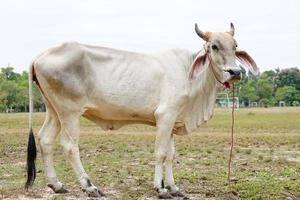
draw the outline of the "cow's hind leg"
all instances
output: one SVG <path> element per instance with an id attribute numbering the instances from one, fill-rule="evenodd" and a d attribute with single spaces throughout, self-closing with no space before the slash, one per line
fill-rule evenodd
<path id="1" fill-rule="evenodd" d="M 79 140 L 80 130 L 80 115 L 76 114 L 71 114 L 67 115 L 62 115 L 63 117 L 61 120 L 61 144 L 66 154 L 69 159 L 74 170 L 79 179 L 81 185 L 84 191 L 91 197 L 100 197 L 105 195 L 96 187 L 91 183 L 90 179 L 84 169 L 81 162 L 80 157 L 78 144 Z"/>
<path id="2" fill-rule="evenodd" d="M 44 167 L 45 171 L 47 184 L 54 192 L 59 193 L 64 193 L 68 192 L 64 186 L 57 178 L 53 162 L 53 144 L 56 137 L 60 131 L 60 123 L 58 119 L 57 115 L 50 104 L 47 102 L 45 102 L 47 109 L 45 122 L 39 132 L 39 140 L 41 152 L 41 155 L 44 163 Z"/>

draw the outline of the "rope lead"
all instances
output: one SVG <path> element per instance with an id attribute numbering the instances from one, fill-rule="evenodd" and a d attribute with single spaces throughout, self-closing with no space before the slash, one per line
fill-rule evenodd
<path id="1" fill-rule="evenodd" d="M 230 152 L 228 164 L 228 180 L 229 186 L 231 182 L 230 178 L 231 174 L 231 163 L 232 157 L 233 145 L 233 141 L 234 137 L 233 139 L 234 125 L 234 113 L 235 101 L 234 84 L 233 82 L 232 85 L 232 116 L 231 133 L 231 143 Z"/>

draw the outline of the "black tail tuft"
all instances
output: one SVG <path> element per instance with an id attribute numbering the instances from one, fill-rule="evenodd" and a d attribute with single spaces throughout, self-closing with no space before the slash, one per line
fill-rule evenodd
<path id="1" fill-rule="evenodd" d="M 32 186 L 36 177 L 36 169 L 35 165 L 36 153 L 36 147 L 35 140 L 32 128 L 31 127 L 29 134 L 27 150 L 27 180 L 25 186 L 26 190 L 27 189 Z"/>

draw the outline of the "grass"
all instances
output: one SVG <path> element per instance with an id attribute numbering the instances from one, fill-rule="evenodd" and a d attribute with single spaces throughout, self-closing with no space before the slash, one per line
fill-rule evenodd
<path id="1" fill-rule="evenodd" d="M 231 123 L 230 110 L 222 109 L 216 109 L 213 119 L 193 133 L 186 136 L 176 136 L 176 157 L 174 163 L 174 174 L 177 185 L 189 195 L 190 199 L 229 199 L 233 193 L 244 199 L 285 199 L 287 193 L 300 196 L 300 107 L 296 108 L 272 108 L 242 109 L 236 110 L 235 141 L 232 168 L 233 183 L 229 186 L 227 182 L 227 166 L 230 142 L 230 127 Z M 82 119 L 80 145 L 81 158 L 85 168 L 91 178 L 93 183 L 104 191 L 110 199 L 155 199 L 155 193 L 152 186 L 154 170 L 154 150 L 155 128 L 141 125 L 134 125 L 125 127 L 117 131 L 105 132 L 87 120 Z M 33 190 L 26 193 L 23 188 L 25 180 L 25 167 L 28 124 L 27 114 L 19 113 L 17 114 L 0 114 L 0 198 L 14 199 L 19 198 L 56 199 L 74 199 L 87 198 L 80 188 L 79 183 L 64 155 L 58 141 L 55 147 L 55 163 L 58 176 L 63 183 L 70 189 L 71 193 L 64 195 L 54 195 L 45 185 L 44 172 L 40 152 L 38 153 L 37 164 L 38 174 Z M 36 134 L 44 121 L 44 113 L 34 113 L 34 130 Z"/>

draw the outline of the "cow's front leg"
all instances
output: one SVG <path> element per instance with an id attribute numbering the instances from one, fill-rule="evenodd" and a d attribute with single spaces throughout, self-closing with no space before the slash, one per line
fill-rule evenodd
<path id="1" fill-rule="evenodd" d="M 175 184 L 174 178 L 173 175 L 173 160 L 175 151 L 174 138 L 173 134 L 172 133 L 170 141 L 168 145 L 167 156 L 165 162 L 165 166 L 166 172 L 165 170 L 166 178 L 166 187 L 169 191 L 172 196 L 177 197 L 185 197 L 185 194 L 179 190 L 179 189 Z"/>
<path id="2" fill-rule="evenodd" d="M 158 194 L 159 199 L 160 198 L 167 199 L 171 199 L 172 195 L 170 194 L 168 189 L 164 187 L 163 176 L 163 165 L 167 157 L 168 147 L 171 140 L 172 131 L 176 117 L 171 113 L 167 113 L 159 112 L 159 109 L 155 114 L 156 119 L 157 123 L 157 132 L 155 144 L 155 160 L 156 158 L 155 168 L 154 187 Z"/>

